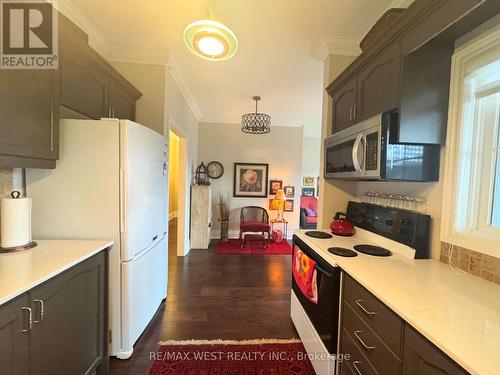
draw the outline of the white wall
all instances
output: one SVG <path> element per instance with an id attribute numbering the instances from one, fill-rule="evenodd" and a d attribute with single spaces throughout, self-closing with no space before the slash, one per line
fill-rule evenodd
<path id="1" fill-rule="evenodd" d="M 303 136 L 302 153 L 302 176 L 309 176 L 318 177 L 320 172 L 321 137 L 307 137 Z"/>
<path id="2" fill-rule="evenodd" d="M 200 123 L 199 132 L 200 139 L 198 161 L 207 163 L 214 160 L 222 163 L 225 169 L 225 173 L 220 179 L 211 180 L 213 189 L 213 200 L 212 204 L 214 215 L 213 220 L 214 230 L 213 235 L 218 237 L 220 228 L 217 205 L 219 193 L 228 195 L 231 203 L 230 226 L 231 235 L 237 234 L 239 227 L 240 208 L 249 205 L 255 205 L 269 209 L 268 198 L 233 198 L 234 162 L 263 163 L 269 163 L 269 178 L 283 179 L 284 185 L 295 185 L 294 212 L 284 214 L 289 222 L 288 233 L 299 227 L 299 218 L 302 151 L 302 128 L 274 126 L 270 134 L 260 135 L 251 135 L 242 133 L 239 124 L 228 124 Z M 276 217 L 278 211 L 270 211 L 271 218 Z"/>
<path id="3" fill-rule="evenodd" d="M 198 155 L 198 132 L 199 124 L 188 103 L 182 93 L 177 86 L 168 68 L 165 73 L 165 90 L 166 94 L 165 117 L 165 134 L 170 128 L 174 128 L 175 133 L 182 137 L 179 148 L 182 153 L 185 146 L 187 155 L 186 162 L 184 186 L 178 186 L 181 194 L 183 189 L 185 194 L 184 208 L 179 205 L 178 210 L 184 212 L 184 221 L 181 214 L 179 217 L 178 225 L 184 227 L 184 248 L 178 248 L 178 255 L 184 255 L 188 253 L 190 248 L 189 239 L 190 187 L 193 166 L 197 165 Z M 182 184 L 181 180 L 178 184 Z"/>
<path id="4" fill-rule="evenodd" d="M 349 182 L 339 181 L 324 180 L 323 175 L 324 168 L 323 147 L 323 143 L 321 143 L 320 164 L 320 182 L 319 186 L 320 192 L 318 210 L 318 228 L 328 228 L 332 220 L 332 216 L 338 211 L 345 211 L 348 201 L 354 199 L 355 195 L 354 188 Z M 324 87 L 328 86 L 332 80 L 340 74 L 355 58 L 351 56 L 331 55 L 326 58 L 324 65 Z M 322 137 L 325 138 L 331 134 L 332 100 L 325 90 L 323 96 L 322 131 Z"/>

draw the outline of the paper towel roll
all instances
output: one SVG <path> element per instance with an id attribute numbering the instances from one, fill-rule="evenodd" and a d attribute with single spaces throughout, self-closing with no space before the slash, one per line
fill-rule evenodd
<path id="1" fill-rule="evenodd" d="M 6 198 L 1 200 L 1 205 L 0 212 L 1 216 L 0 235 L 0 240 L 1 246 L 6 248 L 10 247 L 23 246 L 28 244 L 32 241 L 31 226 L 31 209 L 32 205 L 31 198 Z"/>

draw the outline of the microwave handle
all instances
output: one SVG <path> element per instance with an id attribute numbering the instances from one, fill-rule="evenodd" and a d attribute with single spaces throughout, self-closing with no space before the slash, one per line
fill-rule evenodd
<path id="1" fill-rule="evenodd" d="M 359 162 L 358 154 L 359 150 L 360 143 L 364 140 L 365 136 L 362 134 L 358 134 L 355 140 L 352 151 L 352 155 L 353 165 L 356 171 L 360 173 L 363 172 L 363 171 Z"/>

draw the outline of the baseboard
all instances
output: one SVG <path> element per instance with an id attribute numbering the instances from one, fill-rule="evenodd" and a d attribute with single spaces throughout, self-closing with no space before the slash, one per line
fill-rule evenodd
<path id="1" fill-rule="evenodd" d="M 169 217 L 168 219 L 169 221 L 173 219 L 178 217 L 178 211 L 174 211 L 174 212 L 169 213 Z"/>
<path id="2" fill-rule="evenodd" d="M 229 239 L 238 239 L 239 237 L 239 230 L 229 230 L 228 235 Z M 212 229 L 210 238 L 213 239 L 220 239 L 221 234 L 221 230 Z M 292 231 L 287 231 L 286 238 L 290 240 L 293 236 L 294 232 Z"/>

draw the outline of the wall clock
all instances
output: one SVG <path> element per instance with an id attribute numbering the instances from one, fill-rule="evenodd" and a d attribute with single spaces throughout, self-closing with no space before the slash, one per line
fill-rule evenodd
<path id="1" fill-rule="evenodd" d="M 220 162 L 216 161 L 211 161 L 207 166 L 208 172 L 208 176 L 213 179 L 217 179 L 221 177 L 224 173 L 224 168 L 222 164 Z"/>

